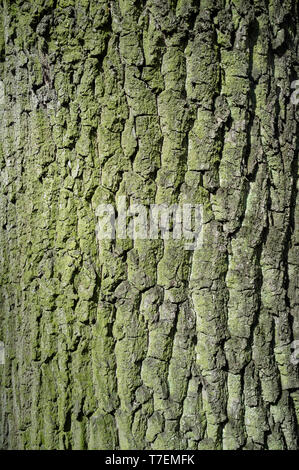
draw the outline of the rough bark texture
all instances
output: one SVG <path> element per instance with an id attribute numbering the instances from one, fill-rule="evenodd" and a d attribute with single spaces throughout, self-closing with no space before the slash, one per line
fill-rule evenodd
<path id="1" fill-rule="evenodd" d="M 298 317 L 298 234 L 295 230 L 297 190 L 298 108 L 291 98 L 291 84 L 298 76 L 298 9 L 297 0 L 50 0 L 18 1 L 2 0 L 0 5 L 0 125 L 0 244 L 1 282 L 0 339 L 5 344 L 5 364 L 1 366 L 0 439 L 2 448 L 60 449 L 297 449 L 299 404 L 297 361 L 291 360 L 292 347 L 299 338 Z M 193 252 L 170 240 L 96 240 L 96 207 L 103 202 L 114 203 L 121 194 L 145 204 L 190 201 L 204 205 L 204 247 Z"/>

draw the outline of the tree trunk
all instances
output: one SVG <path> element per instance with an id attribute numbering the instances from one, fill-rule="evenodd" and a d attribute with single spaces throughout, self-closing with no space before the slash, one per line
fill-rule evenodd
<path id="1" fill-rule="evenodd" d="M 299 354 L 298 287 L 298 204 L 297 199 L 298 114 L 296 80 L 298 76 L 298 1 L 260 0 L 1 0 L 0 5 L 0 279 L 1 283 L 0 338 L 6 357 L 1 366 L 0 443 L 6 449 L 297 449 L 299 406 L 298 359 Z M 101 239 L 97 234 L 99 204 L 115 204 L 121 195 L 130 203 L 201 204 L 203 208 L 203 246 L 185 251 L 180 239 Z"/>

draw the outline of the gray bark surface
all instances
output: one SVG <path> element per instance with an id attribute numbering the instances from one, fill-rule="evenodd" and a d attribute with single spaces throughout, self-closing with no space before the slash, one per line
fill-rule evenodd
<path id="1" fill-rule="evenodd" d="M 298 111 L 296 85 L 298 74 L 298 5 L 296 0 L 142 0 L 52 0 L 18 1 L 0 0 L 0 337 L 5 349 L 5 363 L 0 365 L 0 448 L 9 449 L 298 449 L 299 383 L 298 379 L 299 333 L 298 306 Z M 115 205 L 118 197 L 125 195 L 130 203 L 202 204 L 204 223 L 202 247 L 189 252 L 174 240 L 100 240 L 97 236 L 97 207 L 105 202 Z"/>

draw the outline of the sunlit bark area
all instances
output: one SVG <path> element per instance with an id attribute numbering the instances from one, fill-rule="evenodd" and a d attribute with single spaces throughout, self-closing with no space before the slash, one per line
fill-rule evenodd
<path id="1" fill-rule="evenodd" d="M 299 384 L 298 253 L 298 111 L 296 82 L 299 77 L 298 48 L 298 3 L 294 0 L 0 0 L 0 339 L 6 356 L 0 365 L 0 448 L 11 449 L 298 449 Z M 99 204 L 115 204 L 123 196 L 129 204 L 200 204 L 203 211 L 203 245 L 187 251 L 179 239 L 100 239 L 97 235 Z"/>

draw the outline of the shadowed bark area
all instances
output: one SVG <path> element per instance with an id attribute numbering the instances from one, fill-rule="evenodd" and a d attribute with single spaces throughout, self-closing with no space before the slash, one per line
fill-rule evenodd
<path id="1" fill-rule="evenodd" d="M 298 48 L 298 5 L 296 0 L 33 0 L 0 0 L 0 338 L 5 348 L 5 364 L 0 365 L 0 448 L 11 449 L 298 449 L 299 384 L 298 245 L 298 110 L 294 81 L 299 77 Z M 188 252 L 179 240 L 102 240 L 97 237 L 97 207 L 104 202 L 115 205 L 122 195 L 131 203 L 203 204 L 203 246 Z"/>

